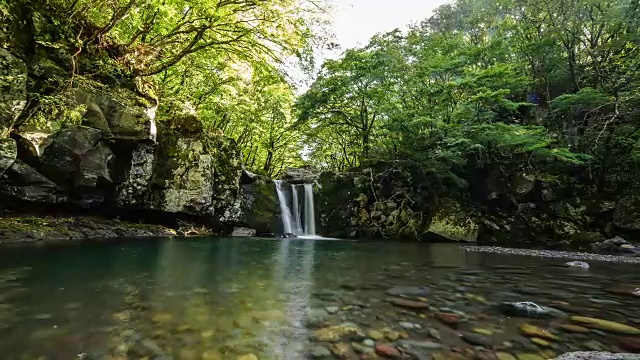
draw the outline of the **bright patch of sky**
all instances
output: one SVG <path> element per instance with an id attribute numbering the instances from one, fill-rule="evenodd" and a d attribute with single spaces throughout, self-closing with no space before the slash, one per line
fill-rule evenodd
<path id="1" fill-rule="evenodd" d="M 332 0 L 334 7 L 332 16 L 333 22 L 333 30 L 336 36 L 337 43 L 344 49 L 365 46 L 373 35 L 390 31 L 396 28 L 405 29 L 407 25 L 419 22 L 431 16 L 434 9 L 448 1 L 442 0 Z"/>

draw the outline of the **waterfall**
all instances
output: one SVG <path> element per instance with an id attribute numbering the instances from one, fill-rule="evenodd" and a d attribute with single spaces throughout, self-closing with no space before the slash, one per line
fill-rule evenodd
<path id="1" fill-rule="evenodd" d="M 284 182 L 281 180 L 274 180 L 275 184 L 280 208 L 283 227 L 283 231 L 286 235 L 286 233 L 293 233 L 292 220 L 292 216 L 290 212 L 286 195 L 283 185 Z"/>
<path id="2" fill-rule="evenodd" d="M 312 184 L 304 184 L 305 204 L 305 210 L 304 235 L 312 236 L 316 236 L 315 223 L 315 214 L 314 205 L 313 188 Z"/>
<path id="3" fill-rule="evenodd" d="M 279 204 L 282 222 L 282 230 L 284 234 L 293 234 L 297 236 L 316 236 L 313 188 L 313 184 L 295 185 L 290 185 L 286 182 L 282 180 L 274 180 Z M 301 203 L 300 194 L 301 188 L 304 193 Z M 288 197 L 289 191 L 291 195 Z"/>
<path id="4" fill-rule="evenodd" d="M 303 235 L 301 216 L 300 208 L 300 204 L 298 198 L 298 191 L 299 185 L 292 185 L 292 205 L 293 213 L 292 211 L 293 217 L 293 233 L 296 235 Z M 306 236 L 306 231 L 305 234 Z"/>

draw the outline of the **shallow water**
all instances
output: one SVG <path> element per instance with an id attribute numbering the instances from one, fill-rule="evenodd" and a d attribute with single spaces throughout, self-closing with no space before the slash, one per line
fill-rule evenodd
<path id="1" fill-rule="evenodd" d="M 314 328 L 350 323 L 366 334 L 373 329 L 407 338 L 441 344 L 441 348 L 414 351 L 415 357 L 430 358 L 436 352 L 452 358 L 451 349 L 463 359 L 478 357 L 482 348 L 519 355 L 526 352 L 544 358 L 567 351 L 600 349 L 620 352 L 621 342 L 638 342 L 638 335 L 623 335 L 592 329 L 586 334 L 567 333 L 558 327 L 572 322 L 562 316 L 545 319 L 506 316 L 495 306 L 501 302 L 531 301 L 540 305 L 558 307 L 569 313 L 609 320 L 640 328 L 640 298 L 606 291 L 612 288 L 640 287 L 640 264 L 591 263 L 590 270 L 560 268 L 564 260 L 500 254 L 466 252 L 451 244 L 431 244 L 337 241 L 298 239 L 156 239 L 0 249 L 0 359 L 70 359 L 74 358 L 123 359 L 234 359 L 252 353 L 260 359 L 307 359 Z M 429 309 L 399 308 L 388 303 L 387 289 L 399 286 L 430 287 L 430 294 L 413 299 L 427 302 Z M 537 346 L 517 330 L 524 323 L 544 328 L 559 338 Z M 475 329 L 488 344 L 474 347 L 459 336 Z M 462 322 L 452 327 L 434 318 L 438 312 L 456 313 Z M 337 314 L 311 311 L 315 320 L 309 318 L 309 310 L 337 306 Z M 351 341 L 346 341 L 348 356 L 354 357 Z M 415 329 L 403 328 L 399 322 L 410 323 Z M 315 344 L 331 349 L 328 343 Z M 390 343 L 389 338 L 376 343 Z"/>

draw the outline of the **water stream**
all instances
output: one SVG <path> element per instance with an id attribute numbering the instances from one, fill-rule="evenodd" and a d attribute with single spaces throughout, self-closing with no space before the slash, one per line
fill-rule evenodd
<path id="1" fill-rule="evenodd" d="M 285 181 L 281 180 L 274 180 L 279 203 L 283 234 L 292 234 L 298 237 L 317 237 L 315 223 L 315 208 L 313 190 L 313 184 L 307 184 L 300 185 L 294 184 L 289 184 Z M 300 193 L 301 189 L 303 192 L 302 203 L 300 200 Z"/>

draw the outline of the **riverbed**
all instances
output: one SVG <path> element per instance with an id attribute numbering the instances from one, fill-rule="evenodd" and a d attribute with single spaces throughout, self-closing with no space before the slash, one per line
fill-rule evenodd
<path id="1" fill-rule="evenodd" d="M 562 267 L 567 259 L 465 251 L 454 244 L 430 244 L 297 239 L 235 239 L 224 238 L 166 239 L 135 239 L 89 243 L 0 249 L 0 353 L 3 359 L 240 359 L 375 358 L 386 351 L 392 356 L 421 359 L 462 359 L 541 360 L 574 350 L 638 351 L 640 340 L 640 299 L 635 292 L 640 286 L 640 264 L 589 261 L 589 269 Z"/>

